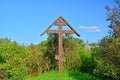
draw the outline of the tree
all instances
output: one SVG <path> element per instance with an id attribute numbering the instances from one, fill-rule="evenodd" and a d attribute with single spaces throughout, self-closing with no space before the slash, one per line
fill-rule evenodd
<path id="1" fill-rule="evenodd" d="M 58 34 L 49 34 L 48 36 L 46 45 L 47 47 L 46 51 L 44 55 L 44 58 L 48 58 L 50 62 L 50 63 L 49 67 L 50 65 L 50 69 L 56 69 L 57 67 L 57 60 L 55 59 L 55 55 L 58 54 Z"/>
<path id="2" fill-rule="evenodd" d="M 100 52 L 99 53 L 99 58 L 101 58 L 104 64 L 107 64 L 103 67 L 108 66 L 107 69 L 109 67 L 110 68 L 112 69 L 104 70 L 105 69 L 105 68 L 102 69 L 100 69 L 105 71 L 103 72 L 107 74 L 103 74 L 103 75 L 107 77 L 105 78 L 112 78 L 116 80 L 116 79 L 119 80 L 120 78 L 120 2 L 119 0 L 115 0 L 117 4 L 117 7 L 111 8 L 108 6 L 106 6 L 107 12 L 107 18 L 106 20 L 110 22 L 110 25 L 108 27 L 110 28 L 109 32 L 109 36 L 104 37 L 99 43 Z"/>
<path id="3" fill-rule="evenodd" d="M 76 71 L 74 70 L 78 71 L 79 70 L 80 72 L 80 68 L 82 64 L 81 59 L 81 55 L 84 51 L 82 44 L 84 43 L 82 43 L 83 41 L 81 39 L 75 38 L 71 35 L 67 34 L 64 36 L 63 45 L 64 50 L 63 50 L 65 58 L 66 58 L 66 62 L 64 64 L 64 68 L 67 70 L 72 70 Z"/>

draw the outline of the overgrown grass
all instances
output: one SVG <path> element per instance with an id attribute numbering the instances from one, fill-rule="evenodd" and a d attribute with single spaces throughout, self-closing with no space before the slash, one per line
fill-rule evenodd
<path id="1" fill-rule="evenodd" d="M 101 80 L 99 79 L 98 78 L 88 74 L 79 72 L 71 72 L 73 71 L 67 72 L 67 71 L 60 73 L 57 71 L 51 71 L 49 72 L 43 73 L 43 74 L 38 76 L 34 78 L 28 78 L 25 80 Z"/>

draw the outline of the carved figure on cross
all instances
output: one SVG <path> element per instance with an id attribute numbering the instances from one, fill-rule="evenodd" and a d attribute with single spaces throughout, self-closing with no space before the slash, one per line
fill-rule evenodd
<path id="1" fill-rule="evenodd" d="M 68 22 L 61 16 L 59 17 L 46 29 L 41 35 L 41 36 L 45 33 L 49 33 L 50 34 L 55 33 L 59 35 L 58 42 L 58 55 L 55 55 L 55 59 L 58 59 L 59 63 L 58 64 L 59 68 L 59 72 L 62 72 L 62 65 L 64 61 L 65 63 L 65 56 L 64 58 L 62 54 L 63 52 L 63 48 L 62 44 L 63 46 L 62 39 L 62 34 L 73 34 L 74 33 L 78 36 L 80 36 L 72 27 L 69 23 L 68 25 Z M 50 28 L 54 25 L 58 26 L 58 30 L 50 30 Z M 63 25 L 64 26 L 68 26 L 71 30 L 62 30 Z"/>

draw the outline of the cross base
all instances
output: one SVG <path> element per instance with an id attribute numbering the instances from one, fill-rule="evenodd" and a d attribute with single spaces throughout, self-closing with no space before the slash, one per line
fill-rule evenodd
<path id="1" fill-rule="evenodd" d="M 65 63 L 65 58 L 59 55 L 55 55 L 55 59 L 56 59 L 60 62 L 58 63 L 59 69 L 60 74 L 62 71 L 62 65 L 64 61 Z"/>

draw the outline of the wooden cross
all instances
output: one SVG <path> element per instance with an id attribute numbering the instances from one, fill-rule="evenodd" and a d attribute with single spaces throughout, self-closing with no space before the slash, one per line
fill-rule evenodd
<path id="1" fill-rule="evenodd" d="M 78 36 L 80 36 L 72 27 L 69 23 L 68 25 L 68 22 L 61 16 L 59 17 L 46 29 L 41 35 L 41 36 L 45 33 L 50 33 L 48 34 L 57 33 L 59 35 L 58 42 L 58 55 L 55 55 L 55 59 L 58 59 L 59 63 L 58 64 L 59 68 L 59 72 L 62 72 L 62 65 L 64 61 L 65 63 L 65 59 L 62 54 L 63 52 L 62 39 L 62 34 L 73 34 L 74 33 Z M 50 28 L 54 25 L 58 26 L 58 30 L 50 30 Z M 62 26 L 67 26 L 72 30 L 62 30 Z"/>

